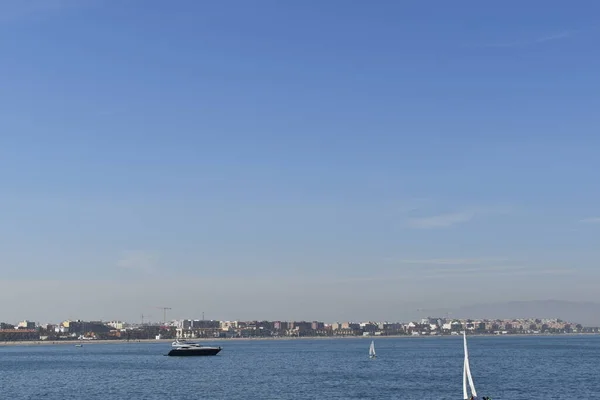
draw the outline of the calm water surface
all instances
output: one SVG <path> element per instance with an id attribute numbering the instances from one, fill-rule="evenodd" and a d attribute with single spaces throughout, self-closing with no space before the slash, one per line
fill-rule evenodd
<path id="1" fill-rule="evenodd" d="M 462 340 L 459 336 L 438 338 L 393 338 L 375 339 L 378 358 L 372 361 L 368 357 L 369 339 L 273 340 L 212 342 L 225 348 L 217 357 L 164 357 L 171 345 L 163 343 L 99 344 L 77 348 L 71 345 L 15 346 L 0 347 L 0 391 L 2 399 L 108 399 L 142 399 L 146 400 L 189 399 L 415 399 L 462 400 Z M 600 353 L 600 336 L 512 337 L 473 337 L 469 341 L 471 368 L 479 396 L 490 396 L 494 399 L 564 399 L 575 398 L 600 399 L 599 369 Z"/>

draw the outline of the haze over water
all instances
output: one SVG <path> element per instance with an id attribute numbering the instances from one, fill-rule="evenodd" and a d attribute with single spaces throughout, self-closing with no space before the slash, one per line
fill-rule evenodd
<path id="1" fill-rule="evenodd" d="M 446 400 L 462 399 L 462 337 L 445 337 L 441 338 L 397 338 L 375 339 L 378 358 L 374 360 L 367 358 L 370 339 L 272 340 L 223 341 L 213 343 L 224 346 L 224 350 L 216 357 L 164 357 L 170 344 L 160 343 L 86 345 L 82 348 L 66 345 L 0 347 L 0 386 L 4 398 L 61 400 L 82 399 L 94 400 L 107 398 L 156 400 L 173 399 L 402 399 L 411 400 L 423 398 Z M 478 394 L 500 400 L 535 398 L 561 400 L 572 398 L 600 398 L 600 388 L 597 382 L 597 367 L 600 356 L 600 336 L 555 336 L 551 337 L 470 337 L 469 344 L 471 367 Z"/>

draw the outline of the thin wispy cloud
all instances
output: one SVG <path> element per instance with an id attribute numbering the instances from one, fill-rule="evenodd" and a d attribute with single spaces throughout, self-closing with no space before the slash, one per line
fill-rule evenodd
<path id="1" fill-rule="evenodd" d="M 513 207 L 507 206 L 491 206 L 489 207 L 482 207 L 468 208 L 458 211 L 429 216 L 417 217 L 412 217 L 408 218 L 407 223 L 408 227 L 419 229 L 434 229 L 445 228 L 469 222 L 477 217 L 486 215 L 497 214 L 506 214 L 512 211 Z"/>
<path id="2" fill-rule="evenodd" d="M 434 258 L 430 259 L 410 259 L 400 260 L 399 262 L 403 264 L 424 265 L 473 265 L 487 263 L 495 261 L 499 261 L 502 259 L 482 258 Z"/>
<path id="3" fill-rule="evenodd" d="M 580 222 L 590 224 L 600 224 L 600 217 L 588 217 L 590 218 L 585 218 L 580 220 Z"/>
<path id="4" fill-rule="evenodd" d="M 131 270 L 148 274 L 155 274 L 157 271 L 158 263 L 158 259 L 156 255 L 152 253 L 144 251 L 129 251 L 124 253 L 120 259 L 116 263 L 119 268 Z"/>
<path id="5" fill-rule="evenodd" d="M 439 273 L 424 275 L 416 278 L 422 280 L 447 280 L 453 278 L 471 277 L 476 276 L 479 278 L 508 277 L 506 276 L 514 277 L 518 276 L 525 277 L 551 275 L 569 275 L 573 273 L 573 270 L 563 269 L 545 269 L 543 270 L 493 270 L 482 273 L 479 271 L 465 271 L 449 273 Z"/>
<path id="6" fill-rule="evenodd" d="M 512 41 L 506 41 L 493 43 L 493 42 L 476 46 L 476 47 L 493 48 L 513 48 L 533 46 L 558 41 L 570 39 L 585 34 L 591 33 L 596 30 L 595 26 L 586 28 L 571 30 L 565 30 L 547 34 L 542 34 L 535 36 L 525 37 Z"/>
<path id="7" fill-rule="evenodd" d="M 507 273 L 539 273 L 542 271 L 548 271 L 551 269 L 535 268 L 529 266 L 507 265 L 497 265 L 495 266 L 475 266 L 451 268 L 435 268 L 427 270 L 427 272 L 432 272 L 439 275 L 448 276 L 459 274 L 467 274 L 471 275 L 475 274 L 482 275 L 488 274 Z"/>
<path id="8" fill-rule="evenodd" d="M 419 272 L 396 274 L 388 274 L 369 276 L 344 278 L 336 282 L 342 283 L 365 282 L 383 282 L 402 281 L 425 280 L 430 280 L 471 277 L 475 276 L 479 277 L 502 276 L 530 276 L 553 275 L 566 275 L 575 273 L 572 269 L 560 268 L 536 268 L 520 266 L 494 266 L 492 267 L 437 269 L 423 271 Z"/>
<path id="9" fill-rule="evenodd" d="M 569 38 L 575 35 L 579 31 L 564 31 L 552 34 L 526 39 L 509 42 L 489 43 L 483 46 L 484 47 L 508 48 L 519 47 L 523 47 L 535 45 L 558 40 L 565 39 Z"/>

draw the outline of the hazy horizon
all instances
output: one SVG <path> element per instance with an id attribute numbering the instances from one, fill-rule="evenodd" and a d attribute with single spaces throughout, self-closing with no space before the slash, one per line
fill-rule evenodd
<path id="1" fill-rule="evenodd" d="M 102 0 L 76 1 L 0 2 L 0 91 L 0 301 L 4 305 L 0 321 L 51 321 L 74 318 L 139 320 L 142 313 L 162 321 L 161 307 L 171 307 L 168 318 L 200 317 L 226 319 L 315 319 L 319 320 L 404 319 L 422 316 L 418 310 L 553 299 L 578 302 L 600 302 L 600 186 L 594 183 L 600 169 L 598 123 L 600 55 L 594 50 L 600 33 L 596 27 L 600 3 L 534 2 L 435 4 L 384 2 L 371 5 L 336 1 L 287 4 L 272 1 L 215 3 L 183 0 L 176 3 Z"/>

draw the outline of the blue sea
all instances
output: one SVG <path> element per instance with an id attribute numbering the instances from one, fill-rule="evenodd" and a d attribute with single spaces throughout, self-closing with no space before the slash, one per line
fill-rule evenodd
<path id="1" fill-rule="evenodd" d="M 461 337 L 411 338 L 375 338 L 378 359 L 368 359 L 368 349 L 371 339 L 362 338 L 350 339 L 214 341 L 210 344 L 223 346 L 223 351 L 215 357 L 166 357 L 170 343 L 90 344 L 80 348 L 69 345 L 0 346 L 0 395 L 2 399 L 46 399 L 50 400 L 141 399 L 146 400 L 191 399 L 415 399 L 462 400 L 462 379 L 463 353 Z M 472 374 L 479 396 L 489 396 L 493 399 L 564 399 L 577 398 L 600 399 L 600 336 L 496 337 L 470 336 L 469 347 Z"/>

